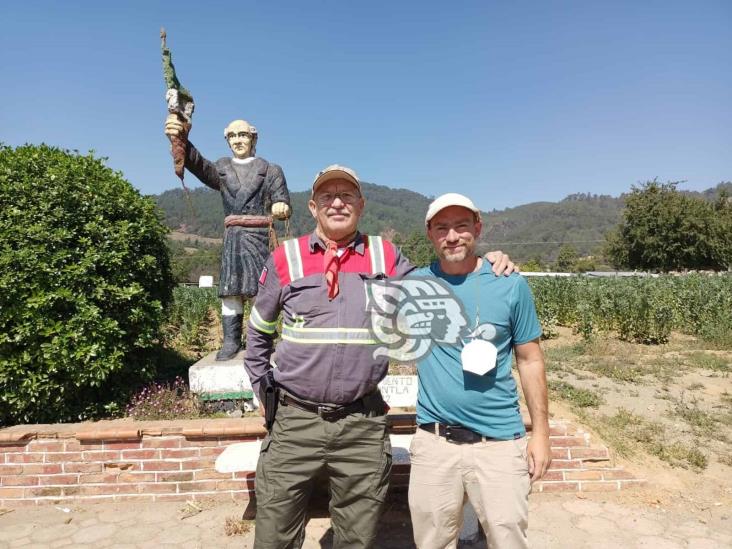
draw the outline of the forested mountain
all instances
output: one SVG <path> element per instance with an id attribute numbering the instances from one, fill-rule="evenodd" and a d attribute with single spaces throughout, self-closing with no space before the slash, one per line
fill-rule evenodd
<path id="1" fill-rule="evenodd" d="M 367 202 L 367 206 L 359 226 L 364 233 L 377 234 L 392 229 L 404 235 L 423 227 L 425 212 L 431 199 L 420 194 L 406 189 L 394 189 L 384 186 L 367 183 L 361 183 Z M 221 237 L 223 232 L 223 209 L 219 193 L 206 188 L 198 188 L 190 192 L 190 206 L 182 189 L 170 190 L 153 197 L 165 215 L 165 223 L 172 229 L 191 234 L 209 237 Z M 307 206 L 310 195 L 308 191 L 291 193 L 293 216 L 290 222 L 290 231 L 294 236 L 312 231 L 315 225 Z"/>
<path id="2" fill-rule="evenodd" d="M 602 246 L 605 234 L 620 221 L 624 198 L 580 193 L 568 196 L 559 202 L 536 202 L 502 210 L 493 210 L 482 215 L 486 225 L 481 242 L 482 249 L 502 249 L 521 262 L 536 258 L 544 262 L 554 261 L 562 243 L 571 243 L 580 255 L 592 254 Z M 431 198 L 416 192 L 367 183 L 362 183 L 367 205 L 360 226 L 363 232 L 374 234 L 386 232 L 393 237 L 395 231 L 404 237 L 424 230 L 424 215 Z M 223 212 L 219 193 L 205 188 L 198 188 L 190 193 L 191 209 L 181 189 L 171 190 L 154 197 L 164 214 L 166 224 L 172 229 L 194 235 L 220 238 L 223 231 Z M 296 236 L 313 230 L 314 222 L 307 208 L 309 192 L 296 192 L 291 195 L 294 214 L 290 226 L 290 234 Z M 722 183 L 701 193 L 689 192 L 709 200 L 715 199 L 723 189 L 732 195 L 732 183 Z M 278 234 L 283 237 L 283 226 L 278 224 Z"/>
<path id="3" fill-rule="evenodd" d="M 499 248 L 510 253 L 520 261 L 535 258 L 545 261 L 554 260 L 562 243 L 572 244 L 580 255 L 588 255 L 601 246 L 604 240 L 604 234 L 619 222 L 623 205 L 623 199 L 605 195 L 573 194 L 556 203 L 548 202 L 538 202 L 488 213 L 486 219 L 488 227 L 481 240 L 485 247 L 492 249 Z"/>

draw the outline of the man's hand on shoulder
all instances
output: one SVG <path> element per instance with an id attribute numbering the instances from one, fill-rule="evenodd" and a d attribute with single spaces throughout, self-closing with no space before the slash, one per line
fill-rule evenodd
<path id="1" fill-rule="evenodd" d="M 514 272 L 519 273 L 519 267 L 513 263 L 508 255 L 499 250 L 486 253 L 484 257 L 489 262 L 492 264 L 492 270 L 496 276 L 508 276 Z"/>

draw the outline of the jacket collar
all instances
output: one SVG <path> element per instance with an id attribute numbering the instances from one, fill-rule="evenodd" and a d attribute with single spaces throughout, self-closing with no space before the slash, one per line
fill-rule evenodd
<path id="1" fill-rule="evenodd" d="M 359 232 L 357 232 L 353 240 L 343 247 L 349 248 L 353 248 L 353 250 L 360 255 L 364 255 L 365 251 L 365 244 L 363 235 Z M 319 237 L 315 231 L 310 235 L 309 242 L 309 248 L 311 253 L 315 252 L 316 247 L 320 247 L 324 252 L 327 248 L 325 242 Z"/>

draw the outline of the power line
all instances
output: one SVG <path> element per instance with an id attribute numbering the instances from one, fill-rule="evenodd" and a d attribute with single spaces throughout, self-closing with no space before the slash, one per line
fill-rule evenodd
<path id="1" fill-rule="evenodd" d="M 485 241 L 480 243 L 486 245 L 525 245 L 548 244 L 570 244 L 591 243 L 595 243 L 606 242 L 602 239 L 600 240 L 572 241 L 547 241 L 525 242 L 501 242 Z"/>

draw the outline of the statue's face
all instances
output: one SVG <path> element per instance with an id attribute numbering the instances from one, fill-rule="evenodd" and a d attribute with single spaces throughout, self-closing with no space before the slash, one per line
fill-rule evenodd
<path id="1" fill-rule="evenodd" d="M 254 146 L 256 142 L 256 136 L 251 125 L 247 122 L 243 120 L 235 120 L 228 125 L 225 130 L 225 137 L 234 156 L 240 159 L 247 158 L 254 155 Z"/>

